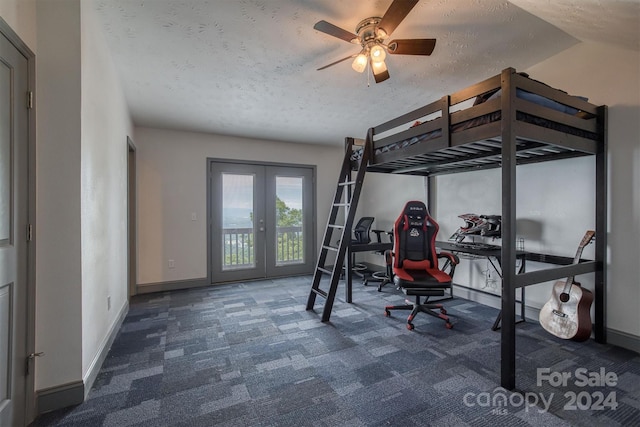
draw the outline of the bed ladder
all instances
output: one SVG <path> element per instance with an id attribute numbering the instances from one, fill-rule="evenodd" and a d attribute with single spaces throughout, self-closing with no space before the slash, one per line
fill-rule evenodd
<path id="1" fill-rule="evenodd" d="M 354 138 L 346 138 L 345 154 L 328 220 L 314 274 L 310 293 L 308 298 L 306 310 L 313 310 L 317 295 L 325 298 L 325 302 L 321 322 L 329 321 L 330 316 L 338 285 L 343 269 L 346 253 L 351 240 L 351 231 L 366 171 L 372 152 L 371 132 L 362 147 L 362 153 L 354 179 L 352 179 L 352 166 L 351 157 L 353 150 Z M 321 289 L 320 285 L 324 275 L 330 276 L 328 291 Z M 335 258 L 332 266 L 326 266 L 327 256 L 330 251 L 335 253 Z M 337 223 L 340 209 L 344 209 L 344 225 Z M 346 299 L 350 299 L 348 290 Z M 332 246 L 332 242 L 338 246 Z"/>

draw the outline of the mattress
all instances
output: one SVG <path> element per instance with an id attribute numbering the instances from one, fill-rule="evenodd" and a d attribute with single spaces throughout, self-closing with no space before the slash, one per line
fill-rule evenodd
<path id="1" fill-rule="evenodd" d="M 593 140 L 597 140 L 598 136 L 597 134 L 542 118 L 526 113 L 518 111 L 516 115 L 517 120 L 565 133 Z M 375 150 L 374 156 L 391 151 L 397 150 L 442 136 L 442 130 L 438 129 L 433 131 L 400 141 L 391 143 Z M 552 100 L 543 97 L 539 95 L 517 89 L 517 97 L 527 100 L 546 107 L 572 115 L 578 114 L 578 110 L 564 105 Z M 451 126 L 450 131 L 452 133 L 459 132 L 498 121 L 501 119 L 501 111 L 496 111 Z M 351 160 L 353 161 L 360 160 L 362 153 L 362 149 L 360 148 L 352 153 Z M 500 96 L 500 91 L 498 91 L 489 98 L 482 100 L 482 102 Z M 588 98 L 581 97 L 577 97 L 586 101 Z"/>

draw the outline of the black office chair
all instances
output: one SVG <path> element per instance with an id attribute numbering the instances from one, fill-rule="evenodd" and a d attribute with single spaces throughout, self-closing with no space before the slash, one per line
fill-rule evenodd
<path id="1" fill-rule="evenodd" d="M 353 235 L 351 238 L 351 244 L 367 244 L 371 242 L 370 234 L 372 225 L 375 219 L 374 217 L 361 217 L 358 221 L 353 229 Z M 356 263 L 355 260 L 355 253 L 353 253 L 351 261 L 351 271 L 355 274 L 361 277 L 366 285 L 366 274 L 367 266 L 361 263 Z"/>
<path id="2" fill-rule="evenodd" d="M 386 270 L 376 271 L 371 274 L 371 280 L 379 282 L 377 289 L 380 293 L 383 287 L 387 284 L 392 283 L 392 278 L 391 263 L 386 257 L 390 257 L 391 251 L 386 250 L 384 251 L 377 251 L 374 253 L 381 255 L 385 258 L 385 264 L 387 266 Z M 383 233 L 387 234 L 389 239 L 392 244 L 394 240 L 393 231 L 375 230 L 371 230 L 377 234 L 378 243 L 382 242 L 381 235 Z"/>
<path id="3" fill-rule="evenodd" d="M 445 296 L 445 290 L 451 292 L 452 278 L 459 260 L 456 255 L 446 252 L 436 253 L 435 242 L 439 226 L 430 216 L 424 203 L 420 201 L 408 201 L 394 225 L 394 248 L 392 253 L 388 253 L 386 257 L 388 266 L 394 282 L 407 296 L 415 296 L 415 304 L 408 301 L 406 305 L 392 306 L 385 307 L 385 315 L 390 316 L 390 310 L 412 310 L 407 320 L 407 328 L 412 331 L 414 327 L 412 322 L 417 313 L 422 312 L 439 318 L 445 321 L 445 326 L 449 329 L 453 327 L 442 304 L 436 302 L 428 303 L 429 297 L 440 296 Z M 443 266 L 447 271 L 440 269 L 438 263 L 439 258 L 447 259 Z M 424 303 L 420 302 L 421 297 L 426 297 Z"/>
<path id="4" fill-rule="evenodd" d="M 353 243 L 363 244 L 367 244 L 371 242 L 370 233 L 372 225 L 374 221 L 374 217 L 361 217 L 353 229 L 354 234 L 352 240 Z"/>

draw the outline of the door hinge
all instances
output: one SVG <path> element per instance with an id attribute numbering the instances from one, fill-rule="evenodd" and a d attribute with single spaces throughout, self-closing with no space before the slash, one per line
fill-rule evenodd
<path id="1" fill-rule="evenodd" d="M 33 109 L 34 95 L 33 91 L 28 91 L 27 94 L 27 108 L 29 109 Z"/>
<path id="2" fill-rule="evenodd" d="M 28 242 L 32 241 L 32 225 L 30 224 L 27 225 L 27 230 L 26 239 Z"/>
<path id="3" fill-rule="evenodd" d="M 32 353 L 28 355 L 26 359 L 26 363 L 25 374 L 28 375 L 30 374 L 30 364 L 33 359 L 35 359 L 35 357 L 40 357 L 45 355 L 45 353 L 43 352 L 39 352 L 35 353 Z"/>

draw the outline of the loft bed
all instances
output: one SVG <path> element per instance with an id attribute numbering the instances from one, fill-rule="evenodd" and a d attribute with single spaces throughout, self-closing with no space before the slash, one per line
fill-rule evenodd
<path id="1" fill-rule="evenodd" d="M 601 108 L 587 102 L 586 98 L 573 96 L 534 80 L 510 68 L 502 73 L 477 84 L 372 128 L 373 150 L 373 160 L 369 162 L 367 171 L 412 174 L 431 176 L 440 174 L 499 167 L 501 162 L 503 125 L 512 120 L 511 113 L 516 115 L 513 127 L 516 139 L 517 164 L 521 164 L 594 154 L 598 141 L 604 140 Z M 357 149 L 351 157 L 354 162 L 359 159 L 361 151 Z M 510 99 L 509 92 L 515 92 L 515 99 Z M 508 82 L 502 80 L 505 74 L 510 77 Z"/>
<path id="2" fill-rule="evenodd" d="M 372 154 L 366 167 L 368 172 L 420 175 L 428 177 L 430 208 L 434 205 L 432 176 L 492 168 L 502 168 L 502 244 L 501 255 L 503 270 L 501 347 L 501 386 L 510 390 L 515 389 L 515 289 L 535 284 L 591 272 L 595 273 L 595 341 L 606 343 L 606 269 L 607 107 L 590 104 L 586 98 L 573 96 L 530 78 L 512 68 L 507 68 L 497 75 L 370 129 L 363 144 L 371 144 Z M 516 165 L 594 155 L 596 164 L 595 211 L 596 245 L 595 260 L 571 264 L 572 259 L 541 255 L 530 260 L 556 264 L 550 269 L 516 274 Z M 351 153 L 351 166 L 357 170 L 362 150 L 360 146 Z M 358 145 L 351 138 L 350 148 Z"/>

